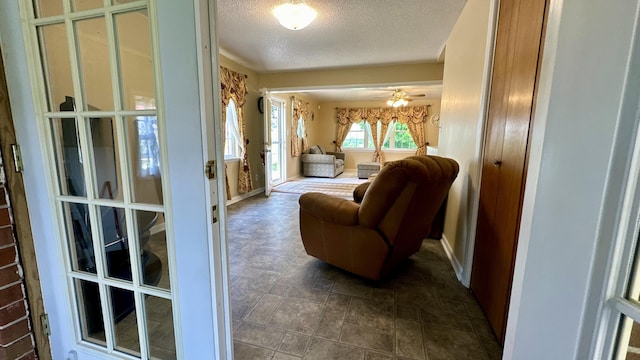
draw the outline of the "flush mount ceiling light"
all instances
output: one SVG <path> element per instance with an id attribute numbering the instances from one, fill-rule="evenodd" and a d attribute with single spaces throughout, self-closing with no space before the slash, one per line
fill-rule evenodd
<path id="1" fill-rule="evenodd" d="M 291 1 L 277 6 L 273 11 L 274 16 L 278 19 L 279 23 L 284 27 L 291 30 L 299 30 L 304 28 L 310 24 L 317 16 L 317 12 L 302 1 L 298 0 L 293 0 Z"/>

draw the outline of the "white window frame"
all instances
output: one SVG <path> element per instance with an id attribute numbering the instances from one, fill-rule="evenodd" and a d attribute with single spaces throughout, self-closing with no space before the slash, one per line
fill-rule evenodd
<path id="1" fill-rule="evenodd" d="M 351 126 L 346 138 L 345 137 L 345 141 L 348 139 L 349 135 L 353 130 L 354 126 L 361 124 L 363 124 L 364 128 L 363 131 L 364 135 L 364 139 L 363 146 L 353 147 L 345 146 L 344 141 L 342 146 L 343 150 L 365 150 L 363 151 L 375 150 L 373 144 L 369 144 L 369 140 L 371 137 L 371 133 L 370 135 L 371 128 L 365 120 L 361 120 L 360 122 L 356 123 L 351 123 Z"/>

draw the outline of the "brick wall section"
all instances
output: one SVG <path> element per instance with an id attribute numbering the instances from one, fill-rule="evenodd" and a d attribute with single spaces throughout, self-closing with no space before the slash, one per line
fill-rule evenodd
<path id="1" fill-rule="evenodd" d="M 22 268 L 18 253 L 9 198 L 6 188 L 6 178 L 1 155 L 0 158 L 0 359 L 17 359 L 22 360 L 37 359 L 35 345 L 26 297 Z"/>

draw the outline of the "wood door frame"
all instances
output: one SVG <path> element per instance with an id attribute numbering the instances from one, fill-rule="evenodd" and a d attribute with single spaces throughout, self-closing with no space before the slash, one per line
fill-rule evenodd
<path id="1" fill-rule="evenodd" d="M 11 205 L 14 216 L 14 225 L 17 245 L 19 252 L 19 260 L 23 269 L 29 315 L 31 319 L 38 357 L 45 360 L 52 358 L 49 337 L 45 333 L 40 317 L 45 314 L 44 305 L 33 238 L 31 231 L 31 225 L 22 174 L 16 171 L 14 162 L 9 160 L 12 153 L 11 145 L 17 143 L 7 86 L 3 58 L 0 56 L 0 94 L 5 93 L 5 97 L 0 97 L 0 140 L 1 152 L 5 157 L 5 164 L 7 182 L 6 186 L 11 198 Z M 0 55 L 3 53 L 0 47 Z"/>

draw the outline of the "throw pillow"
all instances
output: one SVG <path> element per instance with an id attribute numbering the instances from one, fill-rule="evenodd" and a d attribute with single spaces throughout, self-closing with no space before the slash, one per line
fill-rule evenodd
<path id="1" fill-rule="evenodd" d="M 326 153 L 323 148 L 319 145 L 316 145 L 320 152 L 320 154 L 326 154 Z"/>
<path id="2" fill-rule="evenodd" d="M 314 146 L 311 146 L 309 149 L 309 154 L 322 154 L 322 152 L 318 145 Z"/>

